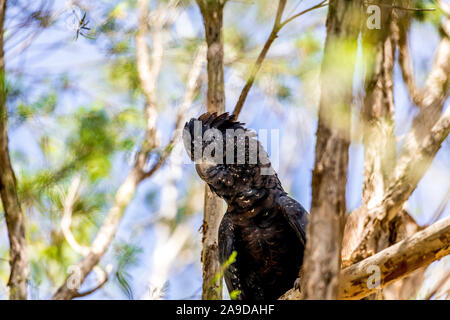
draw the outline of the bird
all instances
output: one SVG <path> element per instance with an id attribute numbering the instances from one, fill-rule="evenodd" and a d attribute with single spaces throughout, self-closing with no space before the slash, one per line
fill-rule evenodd
<path id="1" fill-rule="evenodd" d="M 185 148 L 192 161 L 200 178 L 205 181 L 213 193 L 225 200 L 227 209 L 219 225 L 218 238 L 219 261 L 223 265 L 235 251 L 235 260 L 224 270 L 224 278 L 228 291 L 238 300 L 274 300 L 293 287 L 299 289 L 300 283 L 299 274 L 301 269 L 306 242 L 306 230 L 309 215 L 302 205 L 292 198 L 285 192 L 277 175 L 273 169 L 268 156 L 253 131 L 245 128 L 245 124 L 237 121 L 235 115 L 227 113 L 219 114 L 206 112 L 197 119 L 193 117 L 185 124 L 182 137 Z"/>

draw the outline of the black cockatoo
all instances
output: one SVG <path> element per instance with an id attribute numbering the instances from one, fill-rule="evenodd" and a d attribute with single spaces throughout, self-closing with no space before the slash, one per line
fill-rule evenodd
<path id="1" fill-rule="evenodd" d="M 288 196 L 282 187 L 277 175 L 273 170 L 265 150 L 257 140 L 255 134 L 244 128 L 244 124 L 236 121 L 234 115 L 205 113 L 197 119 L 193 118 L 186 123 L 183 134 L 184 145 L 190 157 L 196 164 L 196 170 L 202 180 L 206 182 L 212 191 L 225 200 L 228 206 L 220 225 L 218 239 L 220 263 L 228 260 L 233 251 L 237 252 L 236 259 L 227 269 L 223 275 L 229 292 L 239 290 L 238 300 L 269 300 L 278 298 L 295 284 L 302 264 L 306 238 L 306 227 L 308 220 L 308 213 L 298 202 Z"/>

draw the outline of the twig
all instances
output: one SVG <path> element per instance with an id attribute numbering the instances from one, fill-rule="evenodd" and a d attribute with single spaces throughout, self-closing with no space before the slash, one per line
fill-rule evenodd
<path id="1" fill-rule="evenodd" d="M 89 295 L 93 293 L 99 289 L 103 287 L 103 285 L 107 282 L 109 278 L 108 273 L 109 272 L 105 271 L 97 266 L 94 269 L 94 271 L 96 271 L 98 279 L 98 285 L 91 289 L 80 293 L 81 292 L 77 292 L 74 296 L 74 298 L 78 298 L 83 297 Z"/>
<path id="2" fill-rule="evenodd" d="M 61 229 L 66 240 L 74 251 L 84 256 L 88 255 L 89 248 L 81 245 L 77 242 L 70 229 L 73 207 L 77 200 L 79 196 L 79 192 L 81 183 L 81 179 L 79 175 L 76 175 L 73 179 L 67 193 L 67 195 L 64 201 L 64 205 L 63 216 L 61 222 Z"/>
<path id="3" fill-rule="evenodd" d="M 328 5 L 328 0 L 324 0 L 318 4 L 307 9 L 296 14 L 292 16 L 286 20 L 281 24 L 280 28 L 282 27 L 296 18 L 305 14 L 316 9 L 324 7 Z"/>
<path id="4" fill-rule="evenodd" d="M 274 23 L 272 30 L 261 51 L 256 61 L 252 67 L 250 73 L 249 77 L 243 89 L 242 90 L 234 109 L 233 113 L 237 118 L 241 111 L 250 90 L 254 82 L 256 76 L 273 42 L 278 36 L 278 32 L 288 23 L 298 17 L 302 15 L 315 9 L 323 7 L 327 5 L 327 0 L 323 1 L 316 5 L 312 7 L 294 15 L 282 22 L 281 21 L 282 15 L 286 4 L 286 0 L 280 0 L 278 5 L 276 17 Z"/>

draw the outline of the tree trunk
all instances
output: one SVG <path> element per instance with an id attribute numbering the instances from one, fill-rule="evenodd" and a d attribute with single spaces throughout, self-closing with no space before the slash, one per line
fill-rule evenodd
<path id="1" fill-rule="evenodd" d="M 27 248 L 25 234 L 24 218 L 18 198 L 17 193 L 15 175 L 10 160 L 8 144 L 7 124 L 6 91 L 5 68 L 3 34 L 4 36 L 4 26 L 6 7 L 6 0 L 1 0 L 0 3 L 0 98 L 0 192 L 4 210 L 10 246 L 10 277 L 8 282 L 10 299 L 14 300 L 19 299 L 27 299 L 27 283 L 29 274 Z"/>
<path id="2" fill-rule="evenodd" d="M 225 109 L 224 74 L 223 60 L 224 52 L 223 48 L 222 27 L 224 1 L 220 0 L 206 1 L 208 0 L 196 0 L 199 6 L 203 17 L 207 47 L 207 72 L 208 78 L 207 101 L 207 111 L 212 112 L 223 113 Z M 222 298 L 221 285 L 222 279 L 217 277 L 220 271 L 220 266 L 218 256 L 218 231 L 220 222 L 223 215 L 223 201 L 211 191 L 207 185 L 205 185 L 204 220 L 203 221 L 203 237 L 202 241 L 203 247 L 202 253 L 203 273 L 202 299 L 207 300 L 218 299 Z"/>
<path id="3" fill-rule="evenodd" d="M 321 78 L 321 93 L 315 157 L 315 164 L 312 179 L 312 198 L 310 222 L 308 228 L 308 239 L 305 257 L 303 286 L 305 299 L 335 299 L 338 293 L 339 275 L 341 260 L 341 244 L 344 215 L 346 211 L 345 194 L 347 175 L 349 139 L 350 133 L 350 108 L 352 101 L 352 91 L 354 68 L 360 24 L 361 1 L 350 1 L 336 0 L 330 1 L 327 22 L 327 32 Z"/>

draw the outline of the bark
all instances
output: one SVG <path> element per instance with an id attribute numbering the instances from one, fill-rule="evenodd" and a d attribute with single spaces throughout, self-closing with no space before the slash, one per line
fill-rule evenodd
<path id="1" fill-rule="evenodd" d="M 27 248 L 25 234 L 24 216 L 18 199 L 15 173 L 12 167 L 9 153 L 7 127 L 6 87 L 5 74 L 4 43 L 4 27 L 6 7 L 6 0 L 1 0 L 0 4 L 0 105 L 0 194 L 4 210 L 10 246 L 10 276 L 8 284 L 10 290 L 9 295 L 11 300 L 22 299 L 27 299 L 27 283 L 29 275 Z"/>
<path id="2" fill-rule="evenodd" d="M 207 49 L 207 72 L 208 78 L 207 101 L 207 111 L 221 113 L 225 112 L 224 72 L 223 59 L 224 53 L 222 31 L 224 0 L 197 0 L 203 19 Z M 211 191 L 206 184 L 205 191 L 203 228 L 202 251 L 203 274 L 202 297 L 203 300 L 222 299 L 221 287 L 222 279 L 216 276 L 220 271 L 220 266 L 218 256 L 218 230 L 221 219 L 223 215 L 223 201 Z"/>
<path id="3" fill-rule="evenodd" d="M 305 299 L 336 299 L 338 291 L 342 230 L 346 208 L 345 201 L 345 192 L 347 177 L 348 155 L 350 128 L 350 106 L 352 102 L 352 91 L 354 67 L 360 23 L 361 1 L 338 1 L 330 1 L 327 22 L 327 32 L 321 78 L 321 93 L 315 157 L 315 164 L 312 179 L 312 197 L 310 221 L 308 228 L 308 239 L 304 261 L 305 276 L 303 281 L 304 295 Z"/>
<path id="4" fill-rule="evenodd" d="M 338 299 L 360 299 L 374 293 L 384 287 L 411 274 L 415 271 L 419 269 L 427 266 L 433 262 L 439 260 L 443 257 L 450 254 L 450 218 L 447 218 L 434 224 L 406 239 L 364 260 L 342 270 L 340 275 L 341 280 Z M 300 295 L 297 290 L 291 289 L 280 298 L 284 300 L 289 299 L 299 299 Z M 371 270 L 374 266 L 379 268 L 380 275 L 378 286 L 374 274 Z"/>

